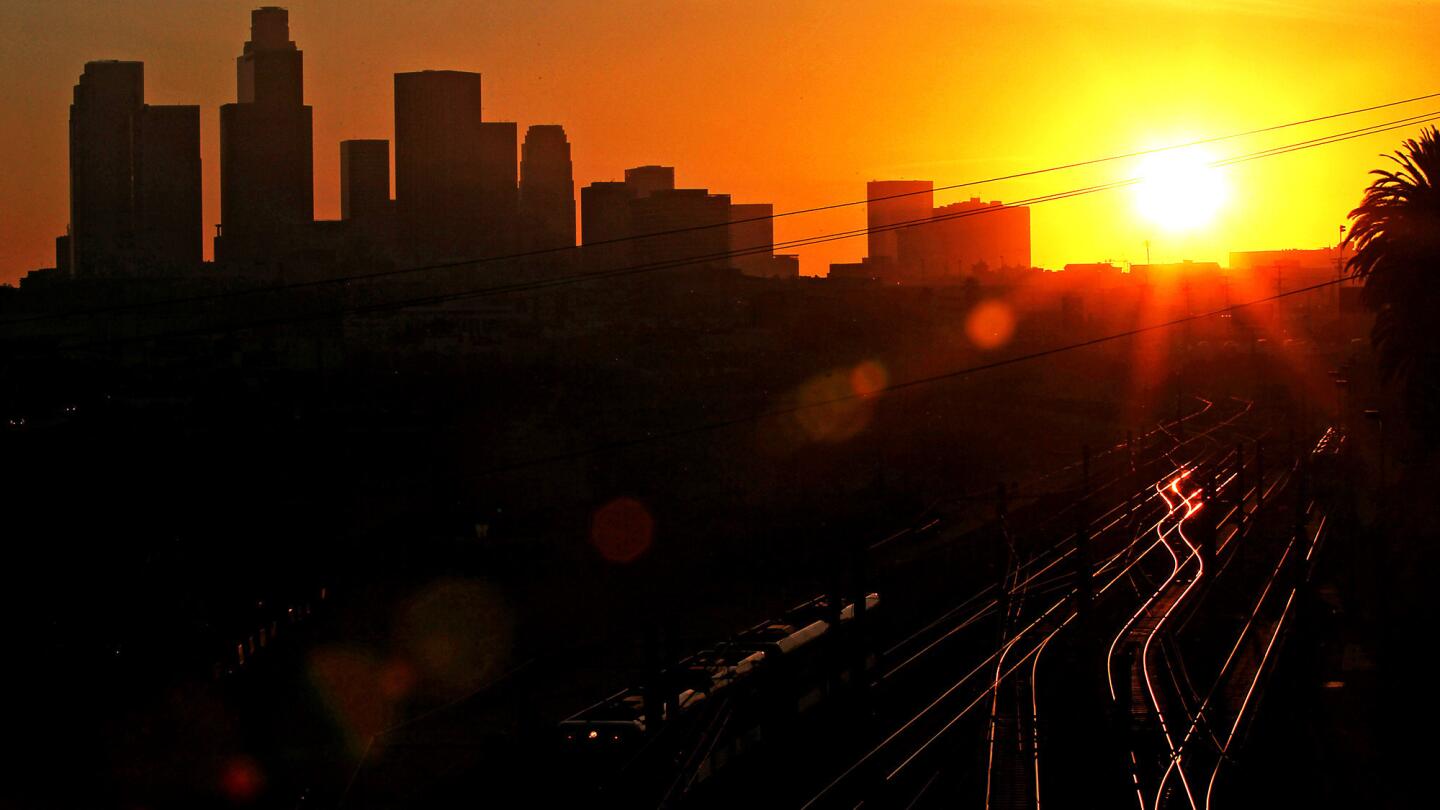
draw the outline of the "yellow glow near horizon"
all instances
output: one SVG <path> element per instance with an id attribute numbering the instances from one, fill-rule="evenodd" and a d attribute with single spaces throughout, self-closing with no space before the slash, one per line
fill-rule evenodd
<path id="1" fill-rule="evenodd" d="M 1219 169 L 1211 165 L 1214 158 L 1201 150 L 1182 150 L 1151 155 L 1142 162 L 1139 174 L 1143 181 L 1135 187 L 1136 208 L 1142 217 L 1169 233 L 1191 231 L 1209 225 L 1229 198 L 1229 189 Z"/>
<path id="2" fill-rule="evenodd" d="M 522 0 L 310 0 L 291 4 L 291 37 L 305 53 L 305 99 L 314 109 L 314 201 L 319 220 L 340 217 L 340 140 L 393 137 L 393 73 L 431 68 L 482 72 L 484 118 L 493 121 L 564 124 L 572 145 L 575 187 L 620 177 L 626 167 L 650 164 L 674 165 L 679 183 L 790 211 L 863 198 L 867 179 L 930 179 L 944 186 L 1261 127 L 1428 93 L 1440 3 L 1411 0 L 1185 3 L 1174 0 L 1089 0 L 1072 4 L 1000 0 L 912 0 L 906 3 L 740 0 L 729 2 Z M 69 224 L 68 118 L 73 86 L 88 59 L 144 59 L 147 102 L 200 105 L 206 254 L 220 213 L 219 105 L 236 100 L 235 59 L 248 36 L 250 4 L 166 0 L 1 2 L 0 96 L 10 101 L 0 132 L 0 285 L 55 262 L 55 240 Z M 1230 251 L 1327 245 L 1388 153 L 1419 126 L 1226 168 L 1228 199 L 1208 225 L 1179 234 L 1152 223 L 1135 208 L 1134 192 L 1085 195 L 1032 209 L 1032 261 L 1042 268 L 1109 258 L 1143 260 L 1146 239 L 1156 261 L 1226 261 Z M 977 196 L 1009 202 L 1134 176 L 1135 164 L 1106 163 L 1084 169 L 1019 178 L 936 198 L 941 203 Z M 1213 145 L 1213 157 L 1242 154 L 1414 114 L 1423 108 L 1407 106 Z M 776 220 L 777 242 L 858 229 L 867 223 L 863 204 Z M 824 276 L 831 262 L 859 262 L 868 244 L 862 236 L 799 246 L 802 273 Z"/>

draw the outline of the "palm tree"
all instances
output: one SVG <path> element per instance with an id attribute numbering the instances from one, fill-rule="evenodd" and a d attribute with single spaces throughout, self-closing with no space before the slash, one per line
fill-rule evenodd
<path id="1" fill-rule="evenodd" d="M 1398 168 L 1371 171 L 1375 178 L 1366 190 L 1361 204 L 1350 213 L 1353 223 L 1348 241 L 1356 250 L 1346 264 L 1349 271 L 1364 282 L 1362 301 L 1377 314 L 1371 338 L 1384 376 L 1402 385 L 1414 425 L 1432 439 L 1440 435 L 1440 184 L 1440 133 L 1432 126 L 1422 132 L 1419 138 L 1405 141 L 1402 150 L 1387 156 Z"/>

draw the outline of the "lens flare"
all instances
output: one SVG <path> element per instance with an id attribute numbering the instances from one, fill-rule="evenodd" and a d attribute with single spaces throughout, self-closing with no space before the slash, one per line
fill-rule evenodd
<path id="1" fill-rule="evenodd" d="M 972 344 L 981 349 L 987 351 L 999 348 L 1009 343 L 1015 331 L 1015 318 L 1012 308 L 1002 301 L 992 299 L 978 304 L 971 310 L 966 319 L 966 333 Z"/>
<path id="2" fill-rule="evenodd" d="M 403 659 L 391 659 L 382 666 L 379 672 L 379 689 L 384 696 L 392 701 L 399 701 L 405 699 L 413 693 L 417 682 L 417 674 L 413 666 Z"/>
<path id="3" fill-rule="evenodd" d="M 591 531 L 591 542 L 600 554 L 608 561 L 619 563 L 629 563 L 644 555 L 651 545 L 654 531 L 654 520 L 644 505 L 633 498 L 622 497 L 614 500 L 597 510 L 592 520 Z"/>
<path id="4" fill-rule="evenodd" d="M 416 679 L 439 697 L 449 699 L 469 692 L 500 673 L 509 659 L 512 634 L 512 614 L 501 593 L 486 581 L 474 578 L 440 578 L 419 589 L 408 601 L 397 618 L 395 641 L 401 655 L 414 666 Z"/>
<path id="5" fill-rule="evenodd" d="M 888 382 L 888 374 L 884 366 L 875 361 L 865 361 L 856 366 L 852 371 L 850 377 L 851 388 L 855 394 L 862 396 L 871 396 L 884 389 Z"/>
<path id="6" fill-rule="evenodd" d="M 307 675 L 313 688 L 329 711 L 330 718 L 344 737 L 352 754 L 359 755 L 370 737 L 392 724 L 397 716 L 393 702 L 378 687 L 379 663 L 373 654 L 363 648 L 341 645 L 324 645 L 312 651 L 307 657 Z"/>
<path id="7" fill-rule="evenodd" d="M 249 756 L 237 756 L 228 760 L 223 767 L 220 777 L 220 789 L 225 796 L 232 804 L 248 804 L 253 802 L 259 797 L 264 785 L 264 777 L 259 765 Z"/>
<path id="8" fill-rule="evenodd" d="M 799 388 L 796 404 L 800 407 L 792 414 L 801 437 L 811 442 L 828 443 L 839 443 L 855 437 L 867 428 L 872 417 L 873 403 L 868 397 L 884 385 L 885 373 L 877 366 L 869 369 L 842 369 L 811 379 Z"/>

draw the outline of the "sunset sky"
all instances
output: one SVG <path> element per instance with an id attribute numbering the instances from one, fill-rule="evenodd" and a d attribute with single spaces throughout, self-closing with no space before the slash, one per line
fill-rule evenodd
<path id="1" fill-rule="evenodd" d="M 1068 2 L 965 0 L 918 2 L 575 0 L 292 0 L 292 35 L 306 55 L 306 101 L 315 107 L 316 216 L 338 218 L 338 141 L 347 138 L 392 138 L 392 73 L 443 67 L 482 72 L 486 119 L 564 124 L 572 145 L 577 187 L 643 163 L 673 164 L 679 183 L 732 194 L 736 202 L 774 202 L 778 211 L 863 198 L 866 179 L 930 178 L 940 185 L 1269 125 L 1440 90 L 1433 36 L 1440 27 L 1440 3 L 1253 0 Z M 235 66 L 255 3 L 216 0 L 0 0 L 0 161 L 0 284 L 53 262 L 53 239 L 67 223 L 67 120 L 71 89 L 88 59 L 144 60 L 149 102 L 201 104 L 206 228 L 218 221 L 218 105 L 235 99 Z M 1143 261 L 1147 238 L 1155 260 L 1225 260 L 1229 250 L 1327 246 L 1384 152 L 1419 130 L 1415 128 L 1237 166 L 1225 174 L 1226 200 L 1209 226 L 1172 234 L 1140 217 L 1133 193 L 1117 192 L 1039 206 L 1033 212 L 1033 255 L 1040 266 L 1109 259 Z M 937 204 L 971 196 L 1010 200 L 1126 177 L 1138 170 L 1138 160 L 939 195 Z M 1440 108 L 1436 100 L 1211 146 L 1215 159 Z M 792 238 L 863 226 L 863 207 L 780 220 L 776 238 Z M 802 250 L 802 273 L 823 274 L 828 263 L 863 256 L 863 238 Z"/>

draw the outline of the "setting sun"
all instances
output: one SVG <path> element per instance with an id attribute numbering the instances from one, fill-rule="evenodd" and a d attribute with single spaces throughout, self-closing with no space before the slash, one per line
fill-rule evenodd
<path id="1" fill-rule="evenodd" d="M 1141 165 L 1139 173 L 1141 180 L 1135 191 L 1137 209 L 1143 218 L 1169 232 L 1189 231 L 1209 224 L 1226 201 L 1228 195 L 1224 179 L 1213 165 L 1210 156 L 1202 152 L 1201 151 L 1166 152 L 1150 156 Z"/>

